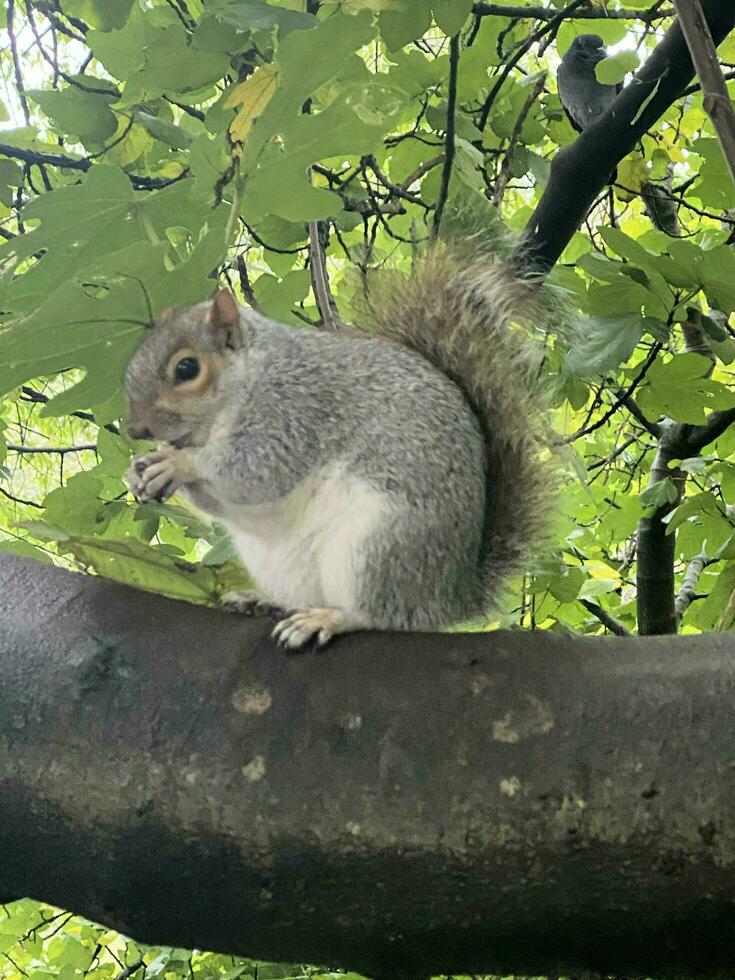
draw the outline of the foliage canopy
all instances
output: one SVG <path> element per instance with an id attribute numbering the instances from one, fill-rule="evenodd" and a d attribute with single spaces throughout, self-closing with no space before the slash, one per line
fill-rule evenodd
<path id="1" fill-rule="evenodd" d="M 576 33 L 599 33 L 611 50 L 597 77 L 609 85 L 628 78 L 660 41 L 674 13 L 660 3 L 585 0 L 536 6 L 449 0 L 10 0 L 0 18 L 6 41 L 0 54 L 5 93 L 0 134 L 0 550 L 85 569 L 191 602 L 210 604 L 243 580 L 223 531 L 176 503 L 135 505 L 121 480 L 133 447 L 120 430 L 122 369 L 156 311 L 203 300 L 220 280 L 269 316 L 316 329 L 335 312 L 349 321 L 355 298 L 386 264 L 406 265 L 431 232 L 438 201 L 505 236 L 523 231 L 548 183 L 555 154 L 576 139 L 556 94 L 555 67 Z M 603 192 L 549 278 L 576 314 L 575 331 L 538 333 L 553 394 L 554 425 L 567 471 L 551 550 L 540 555 L 516 586 L 498 624 L 578 632 L 730 629 L 735 618 L 735 430 L 727 428 L 735 403 L 731 382 L 735 335 L 727 320 L 735 306 L 735 189 L 695 84 L 669 108 L 619 168 L 614 192 Z M 676 601 L 677 624 L 637 607 L 636 570 L 643 551 Z M 78 960 L 46 961 L 46 974 L 72 976 L 89 965 L 80 948 Z M 723 64 L 735 62 L 735 36 L 719 47 Z M 454 134 L 451 172 L 445 164 L 451 108 Z M 448 40 L 457 35 L 457 65 Z M 0 950 L 9 947 L 0 920 Z"/>

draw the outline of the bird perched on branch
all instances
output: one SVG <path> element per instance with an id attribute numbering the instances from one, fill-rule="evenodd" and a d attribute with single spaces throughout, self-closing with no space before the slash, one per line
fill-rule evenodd
<path id="1" fill-rule="evenodd" d="M 560 99 L 566 114 L 575 130 L 580 132 L 589 126 L 611 106 L 622 86 L 621 84 L 611 85 L 602 84 L 597 79 L 594 68 L 607 57 L 602 37 L 594 34 L 583 34 L 576 37 L 563 57 L 557 73 L 557 83 Z"/>

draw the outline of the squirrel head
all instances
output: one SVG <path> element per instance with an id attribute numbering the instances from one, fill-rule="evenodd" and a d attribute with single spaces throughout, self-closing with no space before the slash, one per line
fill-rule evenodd
<path id="1" fill-rule="evenodd" d="M 128 400 L 127 431 L 132 438 L 166 442 L 178 447 L 203 445 L 220 406 L 219 382 L 234 353 L 245 347 L 247 330 L 241 319 L 241 311 L 232 293 L 222 289 L 209 301 L 178 311 L 168 308 L 162 312 L 132 358 L 125 372 L 124 387 Z"/>

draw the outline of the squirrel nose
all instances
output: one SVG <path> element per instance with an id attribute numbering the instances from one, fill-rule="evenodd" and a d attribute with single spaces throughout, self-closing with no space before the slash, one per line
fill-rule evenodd
<path id="1" fill-rule="evenodd" d="M 153 439 L 153 435 L 149 428 L 141 424 L 132 421 L 128 421 L 126 428 L 128 435 L 132 438 L 138 440 L 148 440 Z"/>

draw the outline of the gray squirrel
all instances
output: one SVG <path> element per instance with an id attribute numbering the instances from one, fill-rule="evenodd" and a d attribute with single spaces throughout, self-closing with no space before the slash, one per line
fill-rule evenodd
<path id="1" fill-rule="evenodd" d="M 510 324 L 532 305 L 533 286 L 471 244 L 435 244 L 407 275 L 391 274 L 367 295 L 363 329 L 323 332 L 279 324 L 237 303 L 230 291 L 220 290 L 211 301 L 159 316 L 127 367 L 128 431 L 133 438 L 157 439 L 164 447 L 136 458 L 125 477 L 138 501 L 162 500 L 177 492 L 224 525 L 263 596 L 240 592 L 229 599 L 230 607 L 243 612 L 262 611 L 268 602 L 286 611 L 272 633 L 281 645 L 295 650 L 314 638 L 320 646 L 337 634 L 360 629 L 429 630 L 478 617 L 496 600 L 503 580 L 518 567 L 545 520 L 551 490 L 538 432 L 542 415 L 521 336 Z"/>

